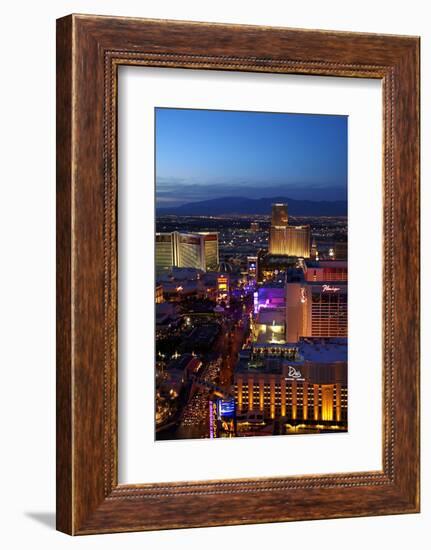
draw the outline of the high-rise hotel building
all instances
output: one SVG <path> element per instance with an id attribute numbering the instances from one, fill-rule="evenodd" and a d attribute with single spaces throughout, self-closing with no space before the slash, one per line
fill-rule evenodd
<path id="1" fill-rule="evenodd" d="M 306 258 L 310 258 L 310 226 L 306 225 L 300 226 L 292 226 L 288 224 L 288 215 L 287 204 L 281 203 L 272 204 L 272 215 L 269 240 L 269 253 L 273 255 L 285 255 Z"/>
<path id="2" fill-rule="evenodd" d="M 335 283 L 287 283 L 286 288 L 286 341 L 292 343 L 297 342 L 302 337 L 318 337 L 322 338 L 335 337 L 348 337 L 348 309 L 347 286 L 346 282 Z"/>
<path id="3" fill-rule="evenodd" d="M 200 232 L 199 234 L 201 238 L 202 246 L 205 258 L 205 269 L 208 271 L 215 270 L 219 264 L 219 251 L 218 232 Z"/>
<path id="4" fill-rule="evenodd" d="M 273 226 L 282 228 L 288 226 L 288 205 L 285 203 L 276 203 L 272 205 L 272 216 L 271 225 Z"/>
<path id="5" fill-rule="evenodd" d="M 155 257 L 156 271 L 168 270 L 172 267 L 183 267 L 201 269 L 205 271 L 211 270 L 215 270 L 219 262 L 218 232 L 212 232 L 187 233 L 179 232 L 171 232 L 169 233 L 156 233 L 155 244 Z"/>
<path id="6" fill-rule="evenodd" d="M 287 204 L 277 203 L 272 205 L 272 214 L 269 241 L 269 253 L 275 255 L 286 255 L 286 230 L 288 226 L 288 217 Z"/>
<path id="7" fill-rule="evenodd" d="M 252 348 L 250 358 L 239 362 L 235 370 L 234 377 L 234 387 L 237 410 L 238 429 L 250 430 L 257 418 L 265 421 L 279 419 L 311 428 L 321 425 L 345 429 L 347 425 L 347 338 L 335 338 L 322 343 L 320 339 L 315 340 L 307 339 L 301 340 L 296 346 L 279 348 L 275 345 L 262 347 L 257 344 Z"/>

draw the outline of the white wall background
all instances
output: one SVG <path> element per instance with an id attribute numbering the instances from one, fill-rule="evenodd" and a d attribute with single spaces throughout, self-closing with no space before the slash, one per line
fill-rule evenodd
<path id="1" fill-rule="evenodd" d="M 348 546 L 352 550 L 367 547 L 424 548 L 431 520 L 430 427 L 431 400 L 429 396 L 431 355 L 428 339 L 424 338 L 422 358 L 423 418 L 422 514 L 416 515 L 173 531 L 71 538 L 54 531 L 55 381 L 55 94 L 55 19 L 71 12 L 195 20 L 420 35 L 422 39 L 422 180 L 423 303 L 422 324 L 424 336 L 430 332 L 430 289 L 431 263 L 426 253 L 430 249 L 431 222 L 428 213 L 431 206 L 430 167 L 427 152 L 431 150 L 430 98 L 431 94 L 431 35 L 427 2 L 419 0 L 346 1 L 338 0 L 295 2 L 266 0 L 263 4 L 247 0 L 207 2 L 196 0 L 149 0 L 145 3 L 134 0 L 63 0 L 36 2 L 15 0 L 3 4 L 0 35 L 2 58 L 2 79 L 0 91 L 1 179 L 0 221 L 1 225 L 0 318 L 1 410 L 0 501 L 1 543 L 4 548 L 32 547 L 56 550 L 72 546 L 82 548 L 169 548 L 175 544 L 189 549 L 244 546 L 251 549 L 263 546 L 342 549 Z"/>

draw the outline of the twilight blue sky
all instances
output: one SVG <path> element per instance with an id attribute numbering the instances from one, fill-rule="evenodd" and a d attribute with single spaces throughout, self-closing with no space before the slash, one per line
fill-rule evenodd
<path id="1" fill-rule="evenodd" d="M 283 196 L 294 199 L 319 200 L 347 200 L 347 117 L 343 116 L 181 109 L 156 108 L 156 198 L 158 207 L 172 206 L 190 202 L 228 196 L 243 196 L 254 198 Z"/>

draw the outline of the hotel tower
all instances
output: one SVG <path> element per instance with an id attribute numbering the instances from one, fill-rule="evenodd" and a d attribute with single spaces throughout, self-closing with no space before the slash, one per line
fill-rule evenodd
<path id="1" fill-rule="evenodd" d="M 182 232 L 173 232 L 169 233 L 156 233 L 155 244 L 155 256 L 156 270 L 158 272 L 169 269 L 174 266 L 201 269 L 205 271 L 216 269 L 219 261 L 218 232 L 212 232 L 184 233 Z"/>
<path id="2" fill-rule="evenodd" d="M 286 203 L 276 203 L 272 205 L 272 215 L 270 231 L 269 248 L 269 253 L 273 255 L 279 255 L 292 256 L 306 258 L 310 258 L 310 226 L 306 225 L 300 226 L 292 226 L 288 224 L 288 208 Z"/>

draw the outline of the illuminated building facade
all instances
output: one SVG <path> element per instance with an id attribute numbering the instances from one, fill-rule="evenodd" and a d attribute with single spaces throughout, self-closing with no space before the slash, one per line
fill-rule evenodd
<path id="1" fill-rule="evenodd" d="M 311 297 L 311 307 L 308 308 L 311 314 L 311 332 L 310 336 L 317 337 L 347 337 L 348 333 L 348 315 L 347 292 L 347 285 L 338 283 L 335 285 L 326 284 L 320 285 L 309 285 L 309 300 Z"/>
<path id="2" fill-rule="evenodd" d="M 248 256 L 247 259 L 247 273 L 250 278 L 256 279 L 257 275 L 257 256 Z"/>
<path id="3" fill-rule="evenodd" d="M 298 257 L 306 258 L 310 258 L 310 239 L 311 233 L 310 226 L 306 225 L 300 226 L 288 226 L 286 229 L 286 249 L 285 254 Z"/>
<path id="4" fill-rule="evenodd" d="M 286 338 L 288 342 L 296 342 L 302 337 L 319 337 L 323 338 L 338 337 L 348 337 L 348 299 L 346 282 L 328 283 L 287 283 L 286 288 Z"/>
<path id="5" fill-rule="evenodd" d="M 155 302 L 156 304 L 160 304 L 164 302 L 163 287 L 162 285 L 158 284 L 155 289 Z"/>
<path id="6" fill-rule="evenodd" d="M 309 312 L 309 308 L 310 302 L 308 301 L 309 297 L 307 293 L 306 286 L 302 283 L 288 283 L 286 286 L 286 338 L 289 343 L 297 343 L 302 336 L 308 336 L 310 331 Z"/>
<path id="7" fill-rule="evenodd" d="M 284 343 L 286 334 L 285 326 L 286 322 L 285 308 L 286 298 L 284 284 L 276 284 L 272 283 L 259 287 L 254 294 L 254 308 L 255 318 L 253 326 L 253 336 L 254 342 L 263 343 Z"/>
<path id="8" fill-rule="evenodd" d="M 262 286 L 258 288 L 257 292 L 257 296 L 258 310 L 265 308 L 284 308 L 286 300 L 285 292 L 285 288 L 284 284 L 270 283 Z"/>
<path id="9" fill-rule="evenodd" d="M 254 325 L 253 336 L 254 343 L 261 344 L 271 343 L 284 344 L 285 342 L 285 322 L 286 324 L 285 307 L 280 308 L 275 308 L 261 309 L 257 315 Z"/>
<path id="10" fill-rule="evenodd" d="M 169 233 L 156 233 L 155 248 L 155 263 L 157 272 L 168 270 L 174 266 L 200 269 L 205 270 L 215 270 L 219 262 L 219 256 L 218 233 L 214 232 L 187 233 L 175 232 Z"/>
<path id="11" fill-rule="evenodd" d="M 183 233 L 175 233 L 175 245 L 176 264 L 180 267 L 190 267 L 202 269 L 205 269 L 205 264 L 204 251 L 202 247 L 201 239 L 199 235 Z"/>
<path id="12" fill-rule="evenodd" d="M 235 371 L 234 380 L 235 397 L 237 408 L 237 423 L 238 431 L 253 430 L 253 419 L 266 423 L 278 419 L 294 431 L 299 425 L 304 431 L 325 428 L 342 430 L 347 428 L 347 339 L 334 339 L 327 342 L 323 348 L 320 341 L 301 341 L 295 350 L 289 349 L 290 357 L 285 358 L 269 347 L 265 351 L 261 348 L 261 356 L 245 362 L 240 362 Z"/>
<path id="13" fill-rule="evenodd" d="M 174 241 L 174 233 L 156 233 L 155 242 L 155 261 L 156 271 L 161 271 L 170 269 L 172 266 L 176 265 L 175 263 L 174 248 L 175 248 Z"/>
<path id="14" fill-rule="evenodd" d="M 217 278 L 217 299 L 218 303 L 223 302 L 227 305 L 229 304 L 229 274 L 220 274 Z"/>
<path id="15" fill-rule="evenodd" d="M 203 249 L 205 261 L 205 270 L 208 271 L 215 270 L 217 265 L 219 264 L 219 247 L 218 232 L 200 232 L 199 235 L 201 238 L 201 245 Z"/>
<path id="16" fill-rule="evenodd" d="M 269 254 L 275 254 L 286 255 L 286 230 L 288 226 L 288 217 L 287 204 L 280 203 L 272 204 L 272 214 L 270 230 L 269 247 Z"/>
<path id="17" fill-rule="evenodd" d="M 344 282 L 348 281 L 348 266 L 347 261 L 328 260 L 328 261 L 313 262 L 311 261 L 306 262 L 306 267 L 304 271 L 304 277 L 307 282 L 331 282 L 335 281 Z"/>
<path id="18" fill-rule="evenodd" d="M 272 215 L 269 239 L 269 253 L 273 255 L 282 255 L 306 258 L 310 258 L 310 243 L 311 233 L 310 226 L 306 225 L 298 226 L 288 225 L 288 221 L 287 204 L 278 203 L 272 205 Z"/>
<path id="19" fill-rule="evenodd" d="M 224 398 L 217 398 L 216 402 L 217 434 L 218 437 L 234 437 L 236 434 L 236 409 L 234 397 L 226 397 Z"/>
<path id="20" fill-rule="evenodd" d="M 276 203 L 272 205 L 272 211 L 271 226 L 283 228 L 288 226 L 288 205 L 285 203 Z"/>
<path id="21" fill-rule="evenodd" d="M 270 254 L 281 255 L 287 255 L 286 229 L 286 227 L 275 227 L 271 225 L 270 229 L 269 242 L 269 250 Z"/>

